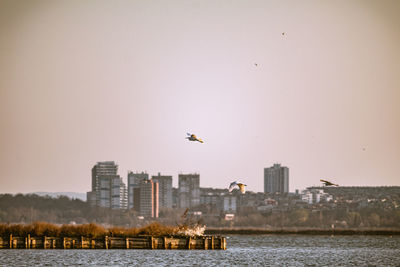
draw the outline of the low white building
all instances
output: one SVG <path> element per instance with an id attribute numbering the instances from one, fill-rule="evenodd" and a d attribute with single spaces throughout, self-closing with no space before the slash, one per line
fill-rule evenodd
<path id="1" fill-rule="evenodd" d="M 329 202 L 333 200 L 333 196 L 323 191 L 325 190 L 322 189 L 305 189 L 307 190 L 303 190 L 301 195 L 302 201 L 303 201 L 309 204 L 313 204 L 323 202 Z"/>

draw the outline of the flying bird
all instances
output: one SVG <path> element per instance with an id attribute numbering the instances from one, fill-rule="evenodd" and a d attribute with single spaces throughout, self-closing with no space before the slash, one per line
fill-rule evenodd
<path id="1" fill-rule="evenodd" d="M 326 180 L 320 179 L 321 182 L 323 182 L 324 186 L 340 186 L 337 184 L 335 184 L 331 182 Z"/>
<path id="2" fill-rule="evenodd" d="M 241 193 L 244 194 L 245 192 L 245 186 L 248 186 L 242 183 L 237 183 L 239 182 L 235 181 L 231 183 L 229 187 L 229 192 L 232 192 L 235 187 L 238 186 Z"/>
<path id="3" fill-rule="evenodd" d="M 188 139 L 190 141 L 197 141 L 201 143 L 203 143 L 205 142 L 201 139 L 196 137 L 196 135 L 194 134 L 187 133 L 188 137 L 185 138 Z"/>

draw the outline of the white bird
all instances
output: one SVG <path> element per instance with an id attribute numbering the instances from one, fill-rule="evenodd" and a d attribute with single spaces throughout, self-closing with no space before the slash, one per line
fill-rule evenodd
<path id="1" fill-rule="evenodd" d="M 246 186 L 248 185 L 241 183 L 237 183 L 239 182 L 235 181 L 231 183 L 229 187 L 229 192 L 232 192 L 236 185 L 237 186 L 238 186 L 241 193 L 244 194 L 245 192 L 245 186 Z"/>
<path id="2" fill-rule="evenodd" d="M 187 133 L 188 137 L 185 138 L 188 139 L 190 141 L 197 141 L 201 143 L 203 143 L 205 142 L 201 139 L 196 137 L 196 135 L 194 134 Z"/>

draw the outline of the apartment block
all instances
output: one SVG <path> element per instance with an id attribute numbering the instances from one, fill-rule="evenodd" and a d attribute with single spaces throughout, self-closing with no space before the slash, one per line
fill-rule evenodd
<path id="1" fill-rule="evenodd" d="M 127 201 L 126 186 L 122 180 L 122 178 L 117 174 L 118 168 L 114 161 L 107 161 L 103 162 L 98 162 L 92 169 L 92 191 L 87 192 L 87 200 L 91 205 L 96 206 L 109 208 L 116 209 L 125 209 Z"/>
<path id="2" fill-rule="evenodd" d="M 196 206 L 200 204 L 200 186 L 199 188 L 200 182 L 200 175 L 198 174 L 179 174 L 178 177 L 178 207 L 183 208 L 191 208 Z"/>
<path id="3" fill-rule="evenodd" d="M 289 191 L 289 171 L 288 167 L 281 166 L 280 164 L 274 164 L 272 167 L 268 168 L 264 168 L 264 193 L 288 193 Z"/>
<path id="4" fill-rule="evenodd" d="M 158 218 L 159 210 L 159 187 L 158 183 L 151 180 L 143 180 L 138 187 L 133 188 L 134 195 L 133 208 L 135 210 L 142 216 L 146 218 Z"/>
<path id="5" fill-rule="evenodd" d="M 157 176 L 152 176 L 152 181 L 158 183 L 159 185 L 159 205 L 161 209 L 161 207 L 172 208 L 172 176 L 168 176 L 162 175 L 159 172 Z"/>
<path id="6" fill-rule="evenodd" d="M 129 170 L 127 180 L 128 181 L 127 190 L 128 199 L 127 203 L 128 209 L 132 209 L 135 205 L 134 201 L 139 198 L 135 198 L 134 193 L 135 195 L 135 188 L 139 188 L 142 181 L 147 180 L 149 180 L 149 174 L 145 172 L 140 172 L 135 173 Z"/>

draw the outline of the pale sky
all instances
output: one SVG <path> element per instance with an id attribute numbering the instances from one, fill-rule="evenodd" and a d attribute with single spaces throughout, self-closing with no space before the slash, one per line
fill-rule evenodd
<path id="1" fill-rule="evenodd" d="M 176 187 L 179 173 L 200 173 L 200 186 L 224 188 L 234 179 L 246 183 L 250 191 L 263 192 L 263 169 L 279 162 L 289 168 L 290 191 L 320 184 L 319 179 L 327 179 L 346 186 L 400 185 L 400 1 L 351 1 L 347 0 L 309 1 L 194 0 L 126 1 L 0 1 L 0 192 L 67 191 L 82 192 L 91 191 L 91 168 L 99 161 L 114 160 L 119 166 L 119 174 L 126 180 L 128 170 L 172 175 Z M 186 132 L 193 132 L 204 140 L 204 144 L 186 141 Z"/>

